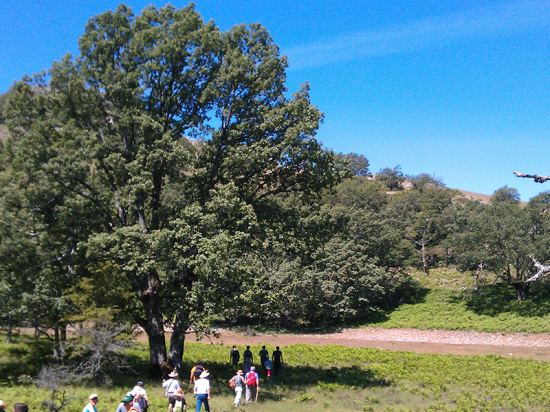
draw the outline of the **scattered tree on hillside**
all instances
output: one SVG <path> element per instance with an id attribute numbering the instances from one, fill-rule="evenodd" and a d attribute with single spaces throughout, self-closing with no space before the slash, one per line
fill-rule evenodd
<path id="1" fill-rule="evenodd" d="M 496 190 L 493 194 L 490 199 L 491 203 L 498 203 L 510 201 L 517 202 L 521 201 L 521 197 L 516 188 L 509 188 L 506 184 L 505 186 Z"/>
<path id="2" fill-rule="evenodd" d="M 369 168 L 369 162 L 364 155 L 360 155 L 355 153 L 350 153 L 342 156 L 347 161 L 350 168 L 353 174 L 359 176 L 366 176 L 370 175 Z"/>
<path id="3" fill-rule="evenodd" d="M 515 289 L 518 301 L 526 300 L 531 284 L 540 277 L 535 276 L 538 271 L 535 261 L 546 261 L 550 256 L 550 232 L 548 223 L 541 220 L 534 205 L 523 208 L 516 202 L 507 201 L 488 205 L 472 202 L 459 207 L 463 212 L 453 227 L 453 234 L 448 238 L 447 245 L 452 262 L 457 263 L 460 270 L 476 272 L 481 268 L 485 271 L 491 272 L 498 278 Z"/>
<path id="4" fill-rule="evenodd" d="M 394 191 L 403 190 L 403 184 L 406 180 L 401 170 L 401 168 L 399 165 L 392 169 L 388 168 L 381 169 L 377 175 L 375 179 L 384 184 L 385 184 L 390 191 Z"/>
<path id="5" fill-rule="evenodd" d="M 407 176 L 406 178 L 412 185 L 413 189 L 416 190 L 422 191 L 425 187 L 429 186 L 436 187 L 445 187 L 445 185 L 442 178 L 435 175 L 436 174 L 430 175 L 426 173 L 420 173 L 422 174 Z"/>

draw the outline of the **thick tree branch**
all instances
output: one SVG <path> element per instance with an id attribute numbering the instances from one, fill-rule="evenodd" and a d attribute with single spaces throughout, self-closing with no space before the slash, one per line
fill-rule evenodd
<path id="1" fill-rule="evenodd" d="M 532 256 L 530 256 L 535 266 L 538 270 L 538 272 L 537 273 L 526 280 L 526 283 L 532 283 L 545 276 L 549 274 L 550 272 L 550 266 L 545 266 L 543 265 L 539 262 Z"/>
<path id="2" fill-rule="evenodd" d="M 534 179 L 534 181 L 539 183 L 543 183 L 549 180 L 550 180 L 550 176 L 546 176 L 535 174 L 534 175 L 530 174 L 522 173 L 515 171 L 512 172 L 518 177 L 526 178 L 530 178 Z"/>

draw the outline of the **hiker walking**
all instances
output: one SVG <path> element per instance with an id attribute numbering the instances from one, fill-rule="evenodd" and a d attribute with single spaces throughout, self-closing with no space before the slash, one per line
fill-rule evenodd
<path id="1" fill-rule="evenodd" d="M 283 358 L 282 353 L 279 348 L 279 346 L 277 346 L 275 351 L 273 352 L 272 357 L 274 373 L 275 376 L 278 376 L 281 370 L 281 367 L 283 363 Z"/>
<path id="2" fill-rule="evenodd" d="M 191 369 L 190 378 L 190 385 L 193 385 L 195 381 L 199 378 L 201 374 L 204 370 L 204 368 L 201 361 L 197 361 L 196 365 Z"/>
<path id="3" fill-rule="evenodd" d="M 205 412 L 210 412 L 209 404 L 208 402 L 211 398 L 210 383 L 208 379 L 206 379 L 209 375 L 208 371 L 204 370 L 199 377 L 195 382 L 194 389 L 194 394 L 196 395 L 197 403 L 196 408 L 196 412 L 200 411 L 202 404 L 205 404 Z"/>
<path id="4" fill-rule="evenodd" d="M 233 347 L 230 353 L 230 364 L 234 365 L 232 366 L 237 366 L 240 359 L 240 353 L 235 344 Z"/>
<path id="5" fill-rule="evenodd" d="M 264 366 L 266 370 L 267 378 L 267 380 L 270 380 L 271 373 L 272 367 L 272 361 L 268 358 L 265 362 Z"/>
<path id="6" fill-rule="evenodd" d="M 171 412 L 174 402 L 175 394 L 176 390 L 180 388 L 179 382 L 177 379 L 178 375 L 176 371 L 173 371 L 168 375 L 169 379 L 163 382 L 162 387 L 165 388 L 165 397 L 167 397 L 169 401 L 168 412 Z"/>
<path id="7" fill-rule="evenodd" d="M 133 402 L 134 398 L 133 396 L 127 395 L 122 401 L 123 406 L 126 412 L 138 412 L 138 409 L 135 407 Z"/>
<path id="8" fill-rule="evenodd" d="M 144 388 L 144 384 L 142 381 L 138 381 L 136 385 L 132 390 L 134 397 L 135 402 L 139 405 L 139 409 L 143 412 L 147 412 L 147 410 L 149 406 L 149 402 Z"/>
<path id="9" fill-rule="evenodd" d="M 176 390 L 175 395 L 175 400 L 172 411 L 175 412 L 185 412 L 187 411 L 187 407 L 182 388 L 180 388 Z"/>
<path id="10" fill-rule="evenodd" d="M 235 394 L 234 404 L 235 408 L 236 408 L 241 405 L 241 401 L 243 389 L 244 381 L 243 376 L 243 372 L 242 370 L 238 370 L 235 376 L 233 376 L 229 382 L 231 387 L 234 388 Z"/>
<path id="11" fill-rule="evenodd" d="M 243 366 L 244 372 L 246 373 L 250 370 L 252 362 L 253 362 L 253 355 L 251 351 L 250 350 L 250 346 L 247 346 L 246 349 L 243 354 L 244 359 Z"/>
<path id="12" fill-rule="evenodd" d="M 261 364 L 264 369 L 264 372 L 266 369 L 265 362 L 268 358 L 269 360 L 269 353 L 266 349 L 266 346 L 262 346 L 262 350 L 259 351 L 260 361 L 261 359 Z"/>
<path id="13" fill-rule="evenodd" d="M 89 403 L 83 408 L 82 412 L 97 412 L 96 405 L 98 401 L 98 396 L 96 393 L 92 393 L 89 397 Z"/>
<path id="14" fill-rule="evenodd" d="M 255 403 L 257 400 L 259 388 L 259 377 L 255 370 L 255 366 L 251 366 L 250 371 L 246 373 L 244 380 L 246 386 L 245 403 L 250 405 L 250 399 L 253 398 Z"/>

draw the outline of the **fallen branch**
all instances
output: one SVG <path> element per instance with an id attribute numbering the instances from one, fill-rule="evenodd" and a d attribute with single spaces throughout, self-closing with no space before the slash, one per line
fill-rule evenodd
<path id="1" fill-rule="evenodd" d="M 545 176 L 536 174 L 532 175 L 530 174 L 522 173 L 515 171 L 512 172 L 518 177 L 526 178 L 530 178 L 534 179 L 534 181 L 539 183 L 543 183 L 549 180 L 550 180 L 550 176 Z"/>

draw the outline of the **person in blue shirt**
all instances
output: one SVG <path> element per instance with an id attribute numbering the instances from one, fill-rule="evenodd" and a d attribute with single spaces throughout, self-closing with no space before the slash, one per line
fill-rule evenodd
<path id="1" fill-rule="evenodd" d="M 162 387 L 165 388 L 165 397 L 168 397 L 169 403 L 168 408 L 168 412 L 171 412 L 173 407 L 175 403 L 175 393 L 180 387 L 179 381 L 177 379 L 178 375 L 175 370 L 168 375 L 170 379 L 163 381 Z"/>
<path id="2" fill-rule="evenodd" d="M 246 389 L 245 402 L 246 404 L 250 404 L 250 399 L 254 397 L 254 401 L 257 401 L 257 399 L 259 388 L 259 376 L 256 372 L 254 366 L 251 366 L 250 371 L 245 374 L 244 381 L 246 385 Z"/>

